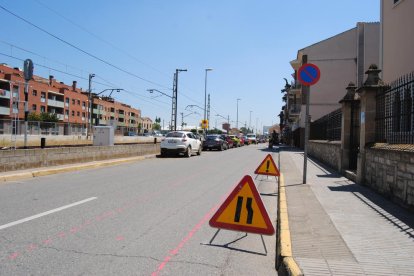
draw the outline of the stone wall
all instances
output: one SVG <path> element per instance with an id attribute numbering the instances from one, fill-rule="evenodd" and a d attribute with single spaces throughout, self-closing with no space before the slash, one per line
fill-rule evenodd
<path id="1" fill-rule="evenodd" d="M 116 158 L 140 156 L 150 154 L 158 154 L 160 151 L 160 143 L 155 144 L 138 144 L 126 145 L 104 146 L 63 147 L 59 148 L 31 149 L 6 150 L 0 151 L 0 172 L 5 172 L 9 171 L 50 166 L 93 161 Z"/>
<path id="2" fill-rule="evenodd" d="M 391 199 L 395 202 L 409 209 L 414 210 L 414 145 L 409 145 L 391 146 L 384 144 L 382 145 L 378 144 L 366 149 L 365 173 L 364 184 Z"/>
<path id="3" fill-rule="evenodd" d="M 341 141 L 325 141 L 313 140 L 309 142 L 308 154 L 316 159 L 340 172 L 341 149 Z"/>

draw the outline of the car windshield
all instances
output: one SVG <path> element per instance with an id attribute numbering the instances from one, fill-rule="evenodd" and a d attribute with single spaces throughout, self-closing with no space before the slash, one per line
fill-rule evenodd
<path id="1" fill-rule="evenodd" d="M 256 136 L 253 134 L 249 134 L 251 135 L 247 135 L 247 137 L 251 137 L 254 138 Z"/>
<path id="2" fill-rule="evenodd" d="M 214 140 L 220 137 L 216 135 L 207 135 L 206 138 L 206 140 Z"/>
<path id="3" fill-rule="evenodd" d="M 185 134 L 178 132 L 171 132 L 167 134 L 166 137 L 171 138 L 183 138 L 183 135 Z"/>

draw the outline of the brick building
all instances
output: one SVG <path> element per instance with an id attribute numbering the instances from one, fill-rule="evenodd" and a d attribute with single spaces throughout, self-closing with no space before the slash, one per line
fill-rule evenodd
<path id="1" fill-rule="evenodd" d="M 89 96 L 87 92 L 77 88 L 77 82 L 73 81 L 72 85 L 67 85 L 56 80 L 51 76 L 47 79 L 37 76 L 33 76 L 33 79 L 29 83 L 28 102 L 29 112 L 38 114 L 45 112 L 55 114 L 61 123 L 79 124 L 88 127 L 90 123 L 89 104 Z M 0 64 L 0 120 L 5 120 L 15 118 L 22 120 L 24 119 L 24 79 L 23 72 L 18 68 L 12 68 L 4 64 Z M 124 128 L 128 131 L 137 131 L 139 122 L 141 115 L 141 111 L 123 103 L 115 101 L 113 98 L 105 97 L 100 97 L 92 92 L 92 124 L 105 125 L 111 123 L 117 125 L 119 130 Z"/>

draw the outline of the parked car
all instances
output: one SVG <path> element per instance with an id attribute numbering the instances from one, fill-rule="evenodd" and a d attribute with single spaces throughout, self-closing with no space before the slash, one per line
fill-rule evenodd
<path id="1" fill-rule="evenodd" d="M 245 146 L 246 145 L 250 145 L 251 143 L 251 142 L 248 138 L 247 136 L 243 136 Z"/>
<path id="2" fill-rule="evenodd" d="M 234 147 L 240 147 L 241 145 L 240 139 L 235 135 L 229 135 L 229 137 L 233 140 L 234 144 Z"/>
<path id="3" fill-rule="evenodd" d="M 196 137 L 193 133 L 185 131 L 174 131 L 167 134 L 166 136 L 161 142 L 160 149 L 161 147 L 161 156 L 164 156 L 170 153 L 175 154 L 179 154 L 183 153 L 185 157 L 189 157 L 193 154 L 201 155 L 202 147 L 201 141 Z"/>
<path id="4" fill-rule="evenodd" d="M 240 136 L 239 135 L 240 145 L 243 146 L 246 144 L 246 140 L 245 140 L 244 136 Z"/>
<path id="5" fill-rule="evenodd" d="M 257 139 L 255 134 L 247 134 L 247 139 L 249 140 L 249 144 L 255 143 L 254 144 L 258 143 L 257 142 Z"/>
<path id="6" fill-rule="evenodd" d="M 221 136 L 219 135 L 207 135 L 205 140 L 203 143 L 203 150 L 207 150 L 216 149 L 222 151 L 222 150 L 226 150 L 228 149 L 228 145 L 227 141 L 223 140 Z"/>
<path id="7" fill-rule="evenodd" d="M 222 134 L 220 135 L 222 139 L 226 141 L 228 144 L 228 148 L 233 148 L 234 146 L 234 142 L 229 135 L 225 134 Z"/>

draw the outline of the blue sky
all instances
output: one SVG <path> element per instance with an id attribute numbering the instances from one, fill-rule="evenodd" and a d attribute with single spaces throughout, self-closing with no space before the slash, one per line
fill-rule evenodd
<path id="1" fill-rule="evenodd" d="M 229 116 L 234 127 L 237 113 L 237 98 L 241 99 L 238 106 L 239 127 L 245 124 L 259 127 L 279 122 L 278 116 L 282 105 L 280 90 L 284 87 L 283 78 L 290 78 L 292 71 L 289 62 L 296 58 L 297 50 L 352 28 L 359 22 L 372 22 L 379 21 L 380 0 L 356 0 L 338 1 L 316 0 L 312 1 L 300 0 L 281 1 L 271 0 L 248 1 L 242 0 L 179 1 L 159 0 L 134 0 L 102 1 L 0 0 L 1 6 L 54 35 L 105 61 L 104 63 L 69 46 L 28 24 L 0 8 L 0 15 L 2 19 L 2 34 L 0 40 L 0 63 L 6 63 L 14 67 L 22 67 L 24 59 L 31 58 L 35 64 L 35 74 L 45 77 L 51 76 L 70 85 L 75 79 L 81 88 L 87 89 L 88 73 L 96 74 L 92 90 L 97 93 L 108 88 L 124 88 L 121 93 L 114 95 L 116 99 L 141 109 L 143 115 L 151 118 L 160 117 L 167 126 L 171 116 L 171 99 L 165 96 L 155 97 L 146 89 L 157 89 L 171 95 L 174 70 L 178 68 L 189 70 L 179 74 L 178 91 L 178 112 L 191 113 L 185 109 L 189 104 L 204 107 L 205 68 L 214 68 L 208 73 L 207 92 L 211 94 L 211 115 L 210 126 L 221 125 L 223 119 L 214 115 Z M 190 125 L 199 124 L 204 110 L 194 107 L 201 115 L 193 114 L 186 117 L 185 122 Z"/>

